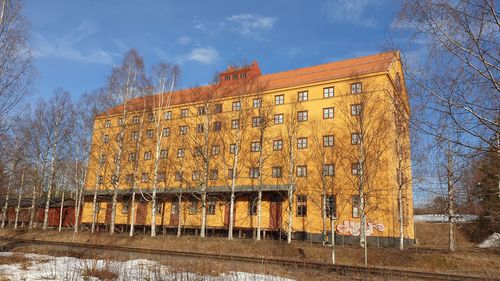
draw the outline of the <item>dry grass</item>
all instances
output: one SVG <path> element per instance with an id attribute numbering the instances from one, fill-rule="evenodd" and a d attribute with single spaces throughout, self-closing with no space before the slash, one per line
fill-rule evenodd
<path id="1" fill-rule="evenodd" d="M 23 270 L 27 270 L 32 264 L 32 263 L 29 258 L 22 254 L 16 253 L 12 254 L 14 255 L 6 256 L 0 256 L 0 265 L 9 264 L 19 264 L 19 265 Z"/>
<path id="2" fill-rule="evenodd" d="M 195 236 L 185 236 L 178 238 L 174 236 L 163 236 L 151 237 L 147 235 L 139 234 L 132 238 L 125 233 L 111 236 L 107 233 L 96 233 L 82 232 L 75 236 L 72 231 L 54 232 L 37 230 L 27 233 L 20 233 L 2 229 L 0 236 L 4 236 L 55 241 L 64 241 L 105 245 L 133 247 L 221 254 L 234 254 L 258 257 L 281 258 L 330 262 L 331 249 L 318 244 L 296 241 L 291 244 L 282 241 L 272 240 L 256 241 L 248 239 L 237 239 L 231 242 L 224 238 L 211 237 L 203 239 Z M 459 273 L 478 274 L 500 274 L 500 250 L 486 250 L 477 248 L 464 237 L 459 228 L 457 232 L 457 239 L 458 251 L 454 253 L 447 253 L 447 225 L 430 223 L 416 223 L 416 237 L 420 246 L 403 251 L 393 248 L 369 248 L 369 265 L 408 268 L 417 270 L 440 271 Z M 324 280 L 322 274 L 318 272 L 302 275 L 296 272 L 290 273 L 290 269 L 266 265 L 258 266 L 252 265 L 247 267 L 243 264 L 236 264 L 229 262 L 185 259 L 180 263 L 174 263 L 178 258 L 161 261 L 182 272 L 189 271 L 205 275 L 214 275 L 242 268 L 248 268 L 247 272 L 278 275 L 297 279 Z M 363 264 L 363 250 L 355 246 L 337 246 L 337 259 L 339 264 L 348 264 L 359 265 Z M 51 247 L 51 251 L 44 254 L 71 256 L 81 258 L 103 258 L 97 254 L 104 251 L 69 251 L 62 248 Z M 130 259 L 134 255 L 117 256 L 113 258 Z M 299 249 L 303 250 L 305 259 L 299 253 Z M 317 279 L 308 277 L 319 275 Z M 156 256 L 147 257 L 158 260 Z"/>

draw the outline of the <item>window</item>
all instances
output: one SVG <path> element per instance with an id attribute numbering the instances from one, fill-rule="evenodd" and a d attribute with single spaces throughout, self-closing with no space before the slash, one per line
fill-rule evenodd
<path id="1" fill-rule="evenodd" d="M 194 148 L 194 156 L 197 157 L 201 156 L 203 155 L 203 151 L 201 146 L 198 146 Z"/>
<path id="2" fill-rule="evenodd" d="M 163 132 L 162 136 L 165 137 L 171 136 L 170 135 L 170 128 L 168 127 L 164 128 L 163 127 Z"/>
<path id="3" fill-rule="evenodd" d="M 181 109 L 181 118 L 185 118 L 188 117 L 189 113 L 188 109 Z"/>
<path id="4" fill-rule="evenodd" d="M 192 215 L 197 214 L 198 210 L 198 200 L 195 198 L 191 198 L 189 202 L 189 214 Z"/>
<path id="5" fill-rule="evenodd" d="M 275 151 L 282 150 L 283 146 L 283 141 L 281 140 L 273 140 L 273 150 Z"/>
<path id="6" fill-rule="evenodd" d="M 252 127 L 259 127 L 261 124 L 261 117 L 252 117 Z"/>
<path id="7" fill-rule="evenodd" d="M 259 169 L 258 167 L 251 167 L 249 170 L 249 177 L 252 178 L 258 178 L 260 174 Z"/>
<path id="8" fill-rule="evenodd" d="M 118 182 L 118 177 L 116 175 L 112 175 L 111 178 L 111 183 L 113 184 L 117 184 Z"/>
<path id="9" fill-rule="evenodd" d="M 105 134 L 104 136 L 103 134 L 103 141 L 104 143 L 108 143 L 109 141 L 109 135 Z"/>
<path id="10" fill-rule="evenodd" d="M 166 149 L 162 149 L 160 152 L 160 159 L 167 159 L 168 155 L 168 150 Z"/>
<path id="11" fill-rule="evenodd" d="M 361 144 L 361 134 L 359 133 L 352 133 L 351 136 L 351 142 L 354 146 L 355 145 Z"/>
<path id="12" fill-rule="evenodd" d="M 111 127 L 111 121 L 110 120 L 106 120 L 105 123 L 105 127 L 107 128 Z"/>
<path id="13" fill-rule="evenodd" d="M 359 217 L 360 200 L 360 196 L 358 195 L 353 195 L 352 198 L 352 218 Z"/>
<path id="14" fill-rule="evenodd" d="M 137 159 L 137 154 L 135 153 L 129 153 L 129 159 L 131 162 L 135 162 Z"/>
<path id="15" fill-rule="evenodd" d="M 233 111 L 237 111 L 241 110 L 241 102 L 239 101 L 235 101 L 237 102 L 233 102 L 232 105 L 232 109 Z"/>
<path id="16" fill-rule="evenodd" d="M 308 111 L 299 111 L 298 114 L 298 120 L 299 122 L 303 122 L 308 120 Z"/>
<path id="17" fill-rule="evenodd" d="M 225 75 L 224 80 L 227 81 L 231 79 L 230 75 Z"/>
<path id="18" fill-rule="evenodd" d="M 309 100 L 308 99 L 308 91 L 300 91 L 302 92 L 298 92 L 297 99 L 300 102 Z"/>
<path id="19" fill-rule="evenodd" d="M 258 207 L 258 198 L 255 196 L 251 197 L 250 196 L 248 204 L 249 208 L 248 211 L 250 216 L 254 216 L 257 215 Z"/>
<path id="20" fill-rule="evenodd" d="M 247 73 L 246 72 L 244 73 L 240 73 L 240 78 L 246 78 L 247 77 Z"/>
<path id="21" fill-rule="evenodd" d="M 258 142 L 251 142 L 251 152 L 259 152 L 261 149 L 260 143 Z"/>
<path id="22" fill-rule="evenodd" d="M 131 139 L 133 140 L 137 140 L 139 135 L 138 136 L 138 131 L 133 131 L 131 134 Z"/>
<path id="23" fill-rule="evenodd" d="M 195 181 L 199 180 L 200 178 L 200 172 L 197 170 L 196 170 L 192 172 L 192 180 Z"/>
<path id="24" fill-rule="evenodd" d="M 187 133 L 187 128 L 188 130 L 187 126 L 183 125 L 185 126 L 181 126 L 180 125 L 179 130 L 180 135 L 186 135 Z"/>
<path id="25" fill-rule="evenodd" d="M 212 145 L 212 149 L 211 151 L 212 155 L 219 155 L 220 153 L 220 145 Z"/>
<path id="26" fill-rule="evenodd" d="M 204 124 L 197 124 L 196 127 L 196 132 L 199 133 L 203 133 L 204 131 Z"/>
<path id="27" fill-rule="evenodd" d="M 233 168 L 229 168 L 228 171 L 228 178 L 231 179 L 233 178 L 234 175 L 235 177 L 234 170 Z"/>
<path id="28" fill-rule="evenodd" d="M 221 113 L 223 108 L 222 104 L 220 102 L 219 104 L 215 104 L 214 107 L 214 112 L 217 113 Z"/>
<path id="29" fill-rule="evenodd" d="M 153 138 L 153 130 L 152 129 L 148 129 L 146 132 L 146 137 L 149 138 Z"/>
<path id="30" fill-rule="evenodd" d="M 359 163 L 354 163 L 352 164 L 351 165 L 351 169 L 352 175 L 360 175 L 362 171 L 361 172 L 361 167 Z"/>
<path id="31" fill-rule="evenodd" d="M 328 108 L 323 108 L 323 119 L 330 119 L 334 118 L 334 108 L 332 107 Z"/>
<path id="32" fill-rule="evenodd" d="M 230 144 L 230 154 L 236 154 L 237 150 L 237 148 L 236 144 Z"/>
<path id="33" fill-rule="evenodd" d="M 275 98 L 275 105 L 280 105 L 284 104 L 284 95 L 276 95 Z"/>
<path id="34" fill-rule="evenodd" d="M 327 135 L 323 136 L 323 146 L 326 147 L 333 147 L 334 145 L 334 136 L 332 135 Z"/>
<path id="35" fill-rule="evenodd" d="M 183 172 L 181 171 L 176 171 L 175 174 L 175 181 L 180 182 L 183 180 Z"/>
<path id="36" fill-rule="evenodd" d="M 103 184 L 103 177 L 104 176 L 100 175 L 97 177 L 97 181 L 99 185 L 100 183 L 100 185 Z"/>
<path id="37" fill-rule="evenodd" d="M 352 105 L 351 106 L 351 115 L 354 116 L 360 115 L 362 111 L 362 104 L 354 104 Z"/>
<path id="38" fill-rule="evenodd" d="M 260 108 L 262 105 L 262 99 L 260 98 L 255 98 L 257 99 L 253 99 L 253 108 Z"/>
<path id="39" fill-rule="evenodd" d="M 306 217 L 307 215 L 307 196 L 305 195 L 297 195 L 297 216 L 300 217 Z"/>
<path id="40" fill-rule="evenodd" d="M 160 172 L 159 174 L 158 172 L 157 181 L 160 182 L 164 182 L 166 178 L 166 173 L 164 172 Z"/>
<path id="41" fill-rule="evenodd" d="M 324 88 L 323 91 L 323 97 L 325 98 L 329 98 L 334 96 L 334 87 L 327 87 L 329 88 Z"/>
<path id="42" fill-rule="evenodd" d="M 362 83 L 360 82 L 356 83 L 351 84 L 351 94 L 358 94 L 362 92 Z"/>
<path id="43" fill-rule="evenodd" d="M 278 166 L 274 167 L 272 167 L 272 178 L 281 178 L 282 176 L 282 167 Z"/>
<path id="44" fill-rule="evenodd" d="M 171 206 L 171 214 L 175 215 L 179 214 L 180 209 L 179 206 L 179 202 L 175 201 L 172 201 Z"/>
<path id="45" fill-rule="evenodd" d="M 172 111 L 167 111 L 166 113 L 165 111 L 164 118 L 166 120 L 171 120 L 172 118 Z"/>
<path id="46" fill-rule="evenodd" d="M 156 215 L 161 215 L 163 210 L 163 204 L 162 202 L 158 202 L 156 205 L 155 211 Z"/>
<path id="47" fill-rule="evenodd" d="M 129 212 L 129 202 L 124 202 L 122 208 L 122 214 L 128 214 Z"/>
<path id="48" fill-rule="evenodd" d="M 323 176 L 334 176 L 335 171 L 334 164 L 324 164 L 323 169 Z"/>
<path id="49" fill-rule="evenodd" d="M 144 160 L 151 160 L 152 155 L 151 152 L 152 151 L 146 151 L 148 152 L 144 152 Z"/>
<path id="50" fill-rule="evenodd" d="M 98 159 L 98 161 L 99 165 L 103 165 L 104 164 L 106 160 L 106 156 L 105 154 L 101 154 Z"/>
<path id="51" fill-rule="evenodd" d="M 220 121 L 214 121 L 213 124 L 213 131 L 221 131 L 222 127 L 222 122 Z"/>
<path id="52" fill-rule="evenodd" d="M 149 177 L 147 173 L 142 173 L 141 176 L 141 182 L 143 183 L 147 183 L 149 179 Z"/>
<path id="53" fill-rule="evenodd" d="M 231 129 L 239 129 L 240 125 L 239 120 L 237 119 L 233 119 L 235 120 L 231 120 Z"/>
<path id="54" fill-rule="evenodd" d="M 140 117 L 138 116 L 134 116 L 133 119 L 133 124 L 139 124 L 140 122 Z"/>
<path id="55" fill-rule="evenodd" d="M 200 115 L 205 115 L 206 113 L 206 108 L 205 106 L 201 106 L 197 108 L 197 113 L 200 117 Z"/>
<path id="56" fill-rule="evenodd" d="M 233 74 L 232 78 L 233 80 L 237 80 L 238 78 L 238 74 Z"/>
<path id="57" fill-rule="evenodd" d="M 334 219 L 336 216 L 336 197 L 333 195 L 327 195 L 326 200 L 326 204 L 325 209 L 327 217 L 331 217 L 333 215 Z"/>
<path id="58" fill-rule="evenodd" d="M 297 165 L 296 174 L 297 172 L 297 177 L 306 177 L 307 175 L 307 166 L 305 165 L 299 165 L 298 167 Z"/>
<path id="59" fill-rule="evenodd" d="M 155 120 L 154 114 L 150 113 L 149 115 L 148 113 L 148 121 L 150 122 L 154 122 Z"/>
<path id="60" fill-rule="evenodd" d="M 207 204 L 207 215 L 215 215 L 216 203 L 215 199 L 213 198 L 209 198 Z"/>
<path id="61" fill-rule="evenodd" d="M 299 149 L 303 149 L 307 148 L 307 140 L 308 142 L 307 138 L 298 138 L 297 141 L 297 148 Z"/>
<path id="62" fill-rule="evenodd" d="M 218 178 L 218 169 L 211 169 L 209 175 L 209 179 L 212 180 L 217 180 Z"/>
<path id="63" fill-rule="evenodd" d="M 179 158 L 183 158 L 185 156 L 185 152 L 184 148 L 179 148 L 177 152 L 177 157 Z"/>
<path id="64" fill-rule="evenodd" d="M 121 137 L 121 133 L 117 133 L 116 136 L 116 141 L 119 142 L 120 142 L 122 138 Z"/>
<path id="65" fill-rule="evenodd" d="M 274 124 L 283 124 L 284 120 L 283 114 L 278 114 L 274 115 Z"/>
<path id="66" fill-rule="evenodd" d="M 120 126 L 124 125 L 124 118 L 119 118 L 118 121 L 118 125 Z"/>

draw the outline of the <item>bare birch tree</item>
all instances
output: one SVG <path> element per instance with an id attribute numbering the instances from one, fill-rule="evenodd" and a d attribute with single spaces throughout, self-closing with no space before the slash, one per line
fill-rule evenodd
<path id="1" fill-rule="evenodd" d="M 0 0 L 0 135 L 4 134 L 11 124 L 13 120 L 9 116 L 17 107 L 18 105 L 29 92 L 36 77 L 36 72 L 32 55 L 28 46 L 29 34 L 29 26 L 28 21 L 22 14 L 23 3 L 21 1 L 9 0 Z"/>
<path id="2" fill-rule="evenodd" d="M 152 83 L 155 87 L 155 91 L 160 94 L 152 95 L 153 103 L 152 110 L 155 135 L 155 154 L 153 168 L 152 199 L 151 197 L 152 204 L 151 215 L 152 218 L 151 223 L 151 236 L 156 236 L 156 201 L 159 178 L 158 176 L 160 168 L 160 156 L 162 148 L 163 132 L 163 122 L 165 111 L 169 111 L 171 104 L 171 96 L 176 84 L 178 77 L 178 68 L 175 66 L 171 66 L 167 64 L 160 64 L 153 67 L 152 72 Z"/>

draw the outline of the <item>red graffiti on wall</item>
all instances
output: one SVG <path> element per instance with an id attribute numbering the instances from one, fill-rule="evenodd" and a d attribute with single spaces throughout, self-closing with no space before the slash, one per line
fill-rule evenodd
<path id="1" fill-rule="evenodd" d="M 361 231 L 361 224 L 360 222 L 348 221 L 344 221 L 343 224 L 338 224 L 336 228 L 339 233 L 342 234 L 348 234 L 356 236 L 359 236 Z M 376 230 L 382 232 L 384 231 L 385 227 L 384 225 L 380 223 L 376 223 L 368 222 L 367 224 L 366 231 L 366 235 L 369 236 L 373 234 L 374 230 Z"/>

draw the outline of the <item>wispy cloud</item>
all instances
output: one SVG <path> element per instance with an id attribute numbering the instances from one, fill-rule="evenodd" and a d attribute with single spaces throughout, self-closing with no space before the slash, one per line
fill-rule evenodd
<path id="1" fill-rule="evenodd" d="M 370 16 L 373 14 L 368 9 L 379 6 L 383 4 L 384 0 L 351 0 L 347 1 L 343 0 L 330 0 L 324 4 L 323 9 L 325 13 L 328 20 L 334 23 L 345 23 L 368 27 L 373 28 L 377 26 L 377 22 L 375 18 Z"/>
<path id="2" fill-rule="evenodd" d="M 192 39 L 190 37 L 184 36 L 182 36 L 178 38 L 176 42 L 179 45 L 187 45 L 192 42 Z"/>
<path id="3" fill-rule="evenodd" d="M 112 64 L 115 54 L 108 52 L 96 47 L 94 48 L 83 50 L 79 48 L 80 43 L 91 36 L 97 33 L 97 29 L 91 23 L 83 23 L 71 30 L 63 36 L 58 38 L 48 38 L 44 37 L 39 34 L 34 34 L 34 41 L 33 52 L 35 56 L 40 57 L 62 58 L 63 59 L 74 60 L 86 63 L 105 64 Z"/>
<path id="4" fill-rule="evenodd" d="M 216 61 L 218 60 L 219 56 L 218 52 L 216 49 L 212 48 L 195 48 L 186 56 L 184 57 L 188 60 L 206 64 L 212 64 Z"/>
<path id="5" fill-rule="evenodd" d="M 264 16 L 256 14 L 250 14 L 246 13 L 244 14 L 233 15 L 226 18 L 226 21 L 230 23 L 231 29 L 237 32 L 241 35 L 247 37 L 252 37 L 258 39 L 262 39 L 260 33 L 263 31 L 269 30 L 273 28 L 278 18 L 274 17 Z"/>

